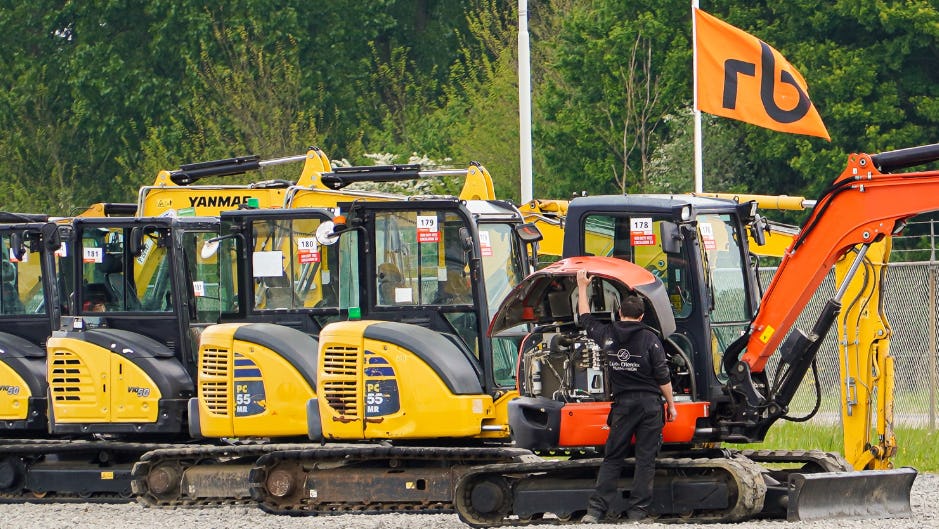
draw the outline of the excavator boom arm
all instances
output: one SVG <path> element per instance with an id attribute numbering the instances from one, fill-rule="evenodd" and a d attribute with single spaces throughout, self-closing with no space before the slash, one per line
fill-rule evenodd
<path id="1" fill-rule="evenodd" d="M 878 165 L 895 168 L 939 160 L 939 144 L 874 155 L 851 154 L 846 169 L 818 202 L 812 214 L 786 253 L 778 271 L 764 294 L 759 312 L 751 324 L 745 352 L 741 359 L 754 372 L 761 372 L 772 355 L 837 260 L 854 246 L 874 242 L 901 229 L 906 219 L 918 214 L 939 209 L 939 171 L 916 172 L 893 174 L 880 172 Z"/>

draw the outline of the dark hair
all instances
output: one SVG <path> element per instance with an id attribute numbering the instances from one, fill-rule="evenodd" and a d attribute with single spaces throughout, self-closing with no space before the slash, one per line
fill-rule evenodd
<path id="1" fill-rule="evenodd" d="M 634 294 L 629 294 L 622 298 L 619 310 L 620 314 L 622 317 L 635 319 L 640 318 L 644 315 L 644 310 L 645 308 L 643 299 L 639 296 Z"/>

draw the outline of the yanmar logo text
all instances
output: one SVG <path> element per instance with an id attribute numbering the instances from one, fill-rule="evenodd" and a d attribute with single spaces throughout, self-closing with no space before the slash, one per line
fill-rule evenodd
<path id="1" fill-rule="evenodd" d="M 210 196 L 208 197 L 202 196 L 196 197 L 189 197 L 190 207 L 214 207 L 225 208 L 236 207 L 247 202 L 250 196 Z"/>

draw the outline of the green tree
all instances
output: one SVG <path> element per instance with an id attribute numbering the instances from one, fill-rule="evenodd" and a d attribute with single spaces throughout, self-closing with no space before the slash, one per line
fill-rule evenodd
<path id="1" fill-rule="evenodd" d="M 642 174 L 642 152 L 634 151 L 630 157 L 628 145 L 638 138 L 628 130 L 630 121 L 626 107 L 628 87 L 656 86 L 657 96 L 643 98 L 653 104 L 647 123 L 655 123 L 659 116 L 677 112 L 689 99 L 689 76 L 685 71 L 690 61 L 688 3 L 669 1 L 663 2 L 634 1 L 627 4 L 613 1 L 574 2 L 563 16 L 559 35 L 553 44 L 545 85 L 538 95 L 539 117 L 543 120 L 535 124 L 536 143 L 543 152 L 536 195 L 562 197 L 572 192 L 587 191 L 594 194 L 620 191 L 624 187 L 633 192 L 644 187 L 640 178 L 622 186 L 625 173 Z M 651 51 L 648 70 L 628 69 L 640 35 Z"/>

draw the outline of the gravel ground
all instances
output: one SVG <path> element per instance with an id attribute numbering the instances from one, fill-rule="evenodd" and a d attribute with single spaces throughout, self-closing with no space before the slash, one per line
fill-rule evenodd
<path id="1" fill-rule="evenodd" d="M 254 508 L 224 507 L 199 510 L 161 510 L 145 508 L 136 504 L 112 505 L 78 504 L 0 504 L 0 529 L 124 529 L 130 527 L 153 529 L 340 529 L 348 528 L 365 529 L 467 529 L 456 515 L 351 515 L 316 517 L 283 517 L 268 515 Z M 678 525 L 649 524 L 640 526 L 646 528 L 665 527 L 700 528 L 704 529 L 809 528 L 906 529 L 939 528 L 939 474 L 925 474 L 917 477 L 913 487 L 912 500 L 913 518 L 890 520 L 834 520 L 792 523 L 781 521 L 759 521 L 736 524 Z M 612 528 L 619 526 L 607 524 L 595 526 Z"/>

